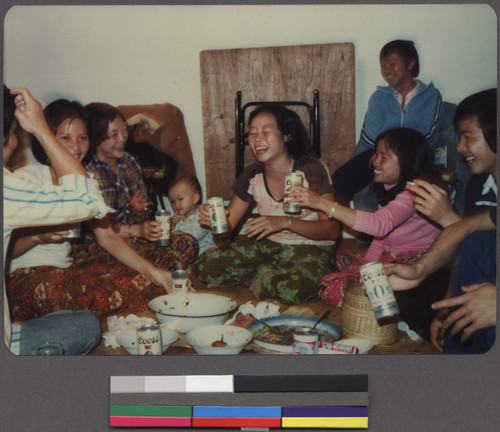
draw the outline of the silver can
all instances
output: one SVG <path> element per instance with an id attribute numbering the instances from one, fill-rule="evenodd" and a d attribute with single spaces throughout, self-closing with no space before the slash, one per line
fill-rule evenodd
<path id="1" fill-rule="evenodd" d="M 286 195 L 288 193 L 288 189 L 293 186 L 302 186 L 303 182 L 303 178 L 301 173 L 293 172 L 289 172 L 285 174 L 284 194 Z M 294 203 L 290 204 L 288 202 L 292 199 L 285 196 L 283 200 L 283 209 L 285 213 L 290 214 L 300 214 L 301 208 L 298 203 Z"/>
<path id="2" fill-rule="evenodd" d="M 209 208 L 210 216 L 211 227 L 214 234 L 222 234 L 228 232 L 228 228 L 225 210 L 224 201 L 222 197 L 212 197 L 207 200 L 207 204 Z"/>
<path id="3" fill-rule="evenodd" d="M 376 319 L 379 320 L 391 318 L 400 314 L 399 308 L 387 276 L 382 273 L 383 264 L 379 262 L 371 262 L 360 267 L 360 274 L 373 310 Z"/>
<path id="4" fill-rule="evenodd" d="M 312 329 L 305 329 L 303 330 L 299 330 L 294 332 L 294 340 L 293 345 L 292 354 L 318 354 L 319 350 L 319 335 L 317 331 Z"/>
<path id="5" fill-rule="evenodd" d="M 182 270 L 177 270 L 172 273 L 172 290 L 173 294 L 186 293 L 188 293 L 189 289 L 188 284 L 188 274 L 186 271 Z"/>
<path id="6" fill-rule="evenodd" d="M 157 242 L 158 245 L 163 246 L 168 246 L 170 243 L 171 213 L 167 210 L 158 210 L 155 214 L 155 221 L 162 223 L 162 228 L 163 232 L 161 238 Z"/>
<path id="7" fill-rule="evenodd" d="M 139 355 L 161 355 L 162 351 L 161 330 L 157 324 L 147 324 L 137 328 L 137 351 Z"/>

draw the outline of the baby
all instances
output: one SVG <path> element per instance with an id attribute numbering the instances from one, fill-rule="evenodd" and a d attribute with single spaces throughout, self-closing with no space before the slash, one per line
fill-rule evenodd
<path id="1" fill-rule="evenodd" d="M 195 176 L 182 176 L 172 182 L 169 189 L 168 196 L 175 214 L 172 219 L 172 230 L 185 232 L 190 234 L 195 237 L 199 244 L 199 257 L 207 250 L 216 248 L 211 231 L 199 225 L 198 220 L 199 207 L 202 200 L 202 192 L 200 184 L 198 180 Z"/>

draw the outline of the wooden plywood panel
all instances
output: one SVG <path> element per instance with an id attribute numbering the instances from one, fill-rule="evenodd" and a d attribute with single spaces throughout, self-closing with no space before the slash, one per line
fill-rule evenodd
<path id="1" fill-rule="evenodd" d="M 354 46 L 350 43 L 293 46 L 201 51 L 200 55 L 204 141 L 207 196 L 221 195 L 228 200 L 232 195 L 231 186 L 235 179 L 235 102 L 237 91 L 242 91 L 242 105 L 252 101 L 300 100 L 313 104 L 313 91 L 318 88 L 320 101 L 320 125 L 322 160 L 332 172 L 347 160 L 355 146 L 354 65 Z M 306 108 L 296 108 L 307 126 L 309 121 Z"/>

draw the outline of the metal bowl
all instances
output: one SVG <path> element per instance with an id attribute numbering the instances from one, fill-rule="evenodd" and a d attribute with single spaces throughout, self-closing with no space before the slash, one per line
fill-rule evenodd
<path id="1" fill-rule="evenodd" d="M 206 293 L 189 293 L 185 294 L 169 294 L 158 297 L 152 300 L 148 303 L 148 307 L 155 313 L 157 318 L 160 323 L 167 323 L 178 332 L 185 333 L 197 327 L 217 324 L 221 324 L 226 321 L 230 313 L 237 309 L 237 303 L 233 300 L 224 296 Z"/>

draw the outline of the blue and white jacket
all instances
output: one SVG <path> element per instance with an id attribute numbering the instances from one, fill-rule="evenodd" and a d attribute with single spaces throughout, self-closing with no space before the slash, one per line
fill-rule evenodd
<path id="1" fill-rule="evenodd" d="M 361 133 L 359 145 L 361 144 L 367 149 L 373 149 L 375 145 L 375 140 L 379 134 L 389 129 L 401 127 L 413 129 L 418 131 L 424 135 L 430 145 L 433 146 L 435 140 L 438 134 L 438 124 L 442 99 L 440 92 L 436 89 L 432 83 L 426 85 L 418 80 L 418 87 L 416 92 L 403 111 L 394 89 L 390 86 L 378 86 L 377 89 L 370 98 Z"/>

